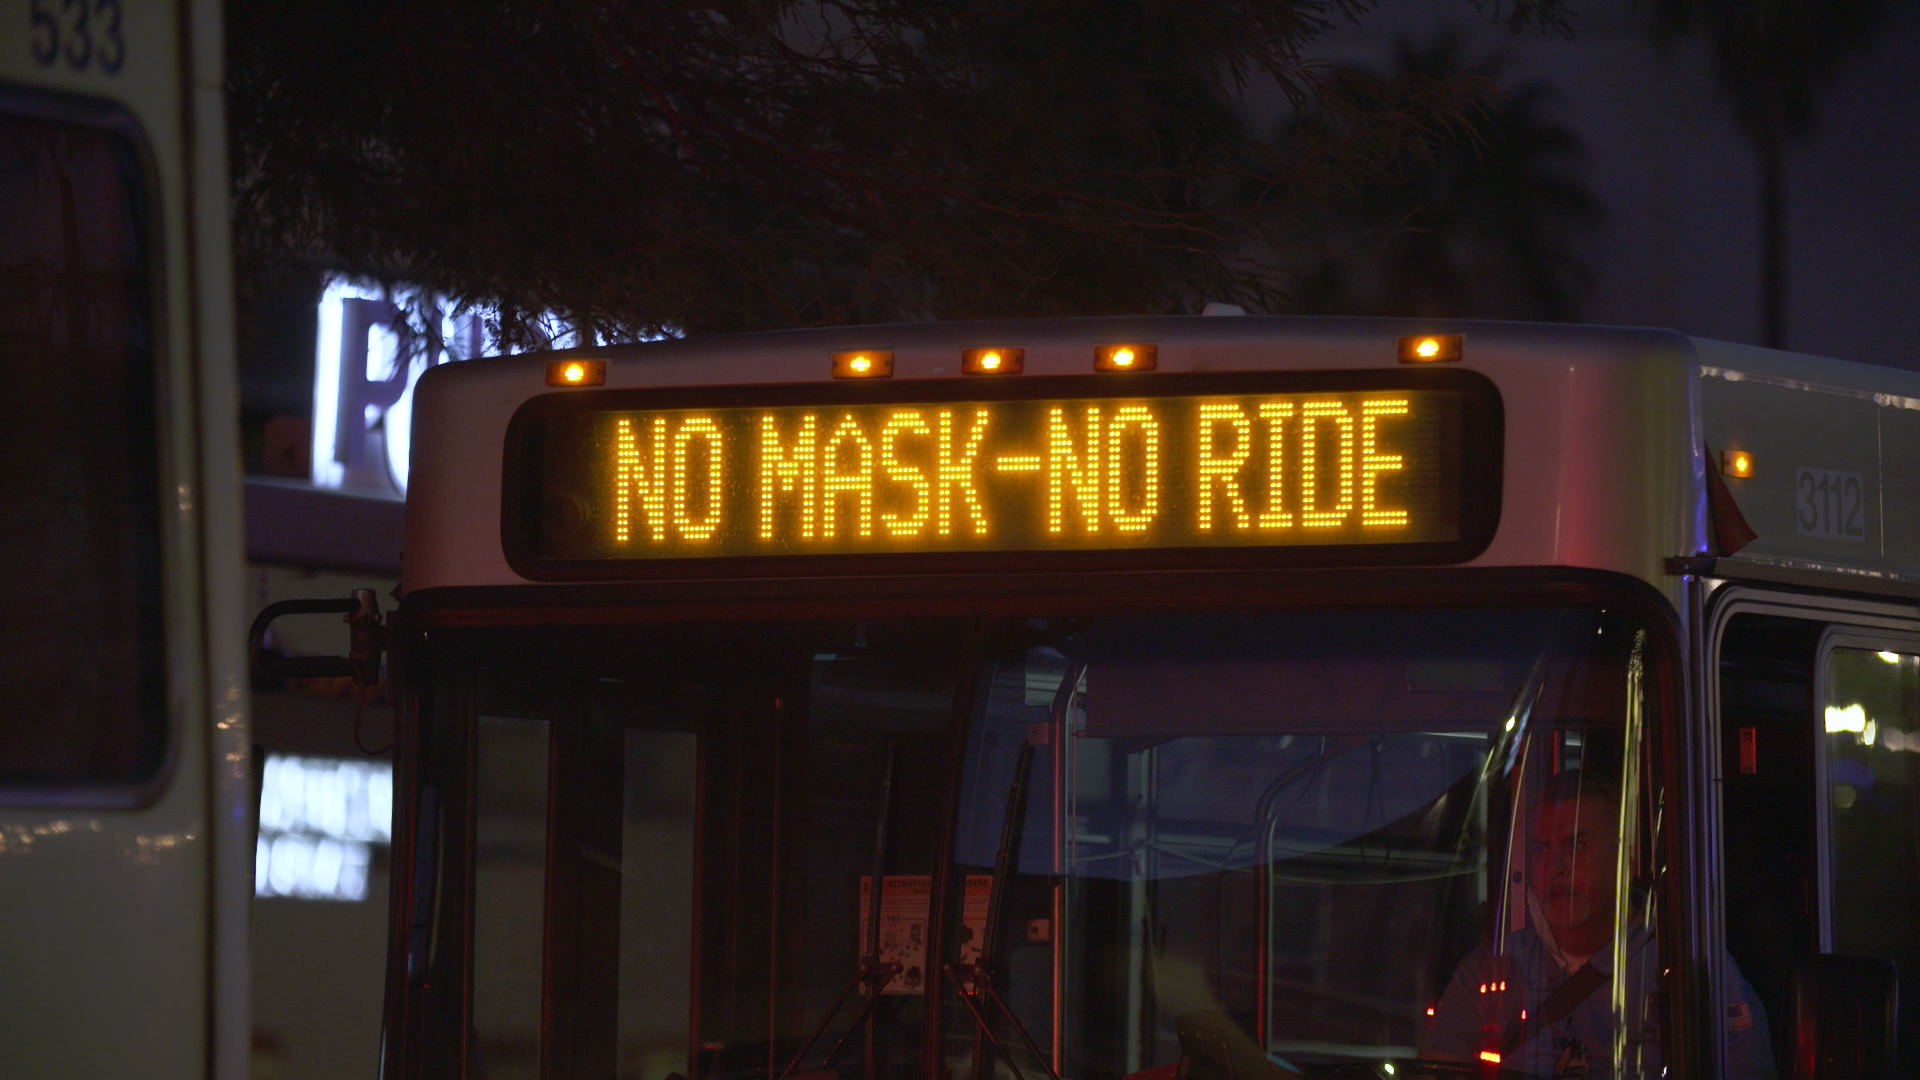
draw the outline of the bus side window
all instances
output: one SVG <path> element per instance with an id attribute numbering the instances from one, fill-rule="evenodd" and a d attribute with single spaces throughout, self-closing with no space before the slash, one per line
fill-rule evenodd
<path id="1" fill-rule="evenodd" d="M 1914 1075 L 1920 1064 L 1920 964 L 1920 654 L 1912 642 L 1900 648 L 1849 647 L 1856 639 L 1847 637 L 1823 655 L 1825 771 L 1822 784 L 1825 803 L 1830 949 L 1836 955 L 1872 957 L 1893 961 L 1901 977 L 1898 1023 L 1899 1075 Z"/>
<path id="2" fill-rule="evenodd" d="M 8 383 L 0 404 L 0 588 L 13 615 L 0 625 L 0 684 L 8 689 L 0 719 L 0 785 L 33 800 L 36 789 L 139 784 L 152 778 L 165 758 L 167 697 L 163 636 L 159 446 L 156 425 L 156 322 L 149 280 L 153 257 L 145 175 L 123 117 L 84 117 L 61 98 L 0 92 L 0 367 Z"/>
<path id="3" fill-rule="evenodd" d="M 1777 1061 L 1785 1061 L 1792 1033 L 1788 1019 L 1791 981 L 1795 967 L 1818 950 L 1815 800 L 1814 662 L 1821 625 L 1812 621 L 1743 613 L 1730 619 L 1721 641 L 1719 661 L 1721 728 L 1725 932 L 1727 949 L 1767 1012 Z"/>

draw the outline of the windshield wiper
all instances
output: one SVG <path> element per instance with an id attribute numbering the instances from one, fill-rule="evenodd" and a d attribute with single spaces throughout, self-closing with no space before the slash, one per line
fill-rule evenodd
<path id="1" fill-rule="evenodd" d="M 846 1029 L 827 1051 L 822 1068 L 831 1063 L 847 1040 L 871 1014 L 885 988 L 903 970 L 899 962 L 882 962 L 879 958 L 880 912 L 884 881 L 896 747 L 894 739 L 887 739 L 884 759 L 871 878 L 865 911 L 866 935 L 862 957 L 853 975 L 791 1061 L 777 1075 L 779 1080 L 785 1080 L 799 1068 L 854 992 L 864 984 L 868 987 L 865 1002 Z"/>

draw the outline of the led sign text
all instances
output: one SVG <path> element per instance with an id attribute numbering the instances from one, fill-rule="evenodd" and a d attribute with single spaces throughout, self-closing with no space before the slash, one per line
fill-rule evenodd
<path id="1" fill-rule="evenodd" d="M 1461 395 L 1443 390 L 1399 390 L 1204 397 L 1120 398 L 586 412 L 548 418 L 541 488 L 548 503 L 538 543 L 543 557 L 567 559 L 689 558 L 751 555 L 1220 546 L 1378 545 L 1453 541 L 1459 537 Z"/>

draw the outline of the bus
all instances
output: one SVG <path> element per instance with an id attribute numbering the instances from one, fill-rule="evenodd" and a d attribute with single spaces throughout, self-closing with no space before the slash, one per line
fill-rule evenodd
<path id="1" fill-rule="evenodd" d="M 1920 1044 L 1920 863 L 1920 375 L 1634 328 L 1248 317 L 1031 319 L 700 337 L 435 367 L 417 385 L 400 602 L 382 629 L 399 715 L 383 1076 L 671 1080 L 1282 1080 L 1294 1076 L 1911 1076 Z"/>
<path id="2" fill-rule="evenodd" d="M 16 0 L 0 5 L 0 351 L 7 388 L 0 415 L 0 588 L 14 613 L 0 633 L 0 926 L 0 1074 L 12 1077 L 243 1077 L 248 1070 L 247 921 L 253 863 L 243 624 L 239 486 L 219 3 L 202 0 Z"/>

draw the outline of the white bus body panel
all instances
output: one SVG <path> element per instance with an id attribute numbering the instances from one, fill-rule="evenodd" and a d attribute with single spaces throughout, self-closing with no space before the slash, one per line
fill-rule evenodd
<path id="1" fill-rule="evenodd" d="M 1094 344 L 1155 342 L 1160 372 L 1394 369 L 1398 335 L 1421 333 L 1465 333 L 1464 367 L 1488 376 L 1501 390 L 1506 418 L 1502 515 L 1496 536 L 1472 566 L 1578 566 L 1626 573 L 1668 587 L 1664 559 L 1706 551 L 1705 459 L 1698 442 L 1699 392 L 1691 340 L 1663 331 L 1518 324 L 1219 317 L 1047 320 L 844 328 L 683 340 L 589 351 L 607 362 L 606 388 L 826 382 L 833 351 L 885 348 L 894 351 L 895 381 L 958 379 L 961 346 L 1023 346 L 1026 377 L 1091 374 Z M 526 399 L 556 390 L 544 384 L 544 355 L 473 361 L 430 369 L 416 389 L 403 587 L 407 591 L 446 586 L 524 584 L 504 558 L 500 536 L 503 447 L 508 420 Z M 1153 375 L 1108 375 L 1118 393 Z"/>
<path id="2" fill-rule="evenodd" d="M 26 90 L 54 90 L 113 102 L 138 120 L 150 155 L 153 239 L 161 254 L 154 285 L 163 332 L 155 345 L 160 387 L 169 745 L 161 783 L 144 806 L 109 810 L 77 791 L 42 800 L 0 799 L 0 1047 L 0 1077 L 245 1077 L 249 1064 L 247 933 L 253 862 L 246 698 L 237 444 L 220 3 L 207 1 L 116 4 L 125 55 L 118 72 L 35 62 L 31 53 L 35 11 L 72 25 L 72 4 L 2 0 L 0 9 L 0 83 Z"/>
<path id="3" fill-rule="evenodd" d="M 1737 554 L 1743 561 L 1907 580 L 1920 578 L 1920 390 L 1920 373 L 1783 353 L 1734 344 L 1699 341 L 1705 441 L 1715 454 L 1741 450 L 1750 456 L 1754 470 L 1749 478 L 1727 477 L 1728 487 L 1757 538 Z"/>

